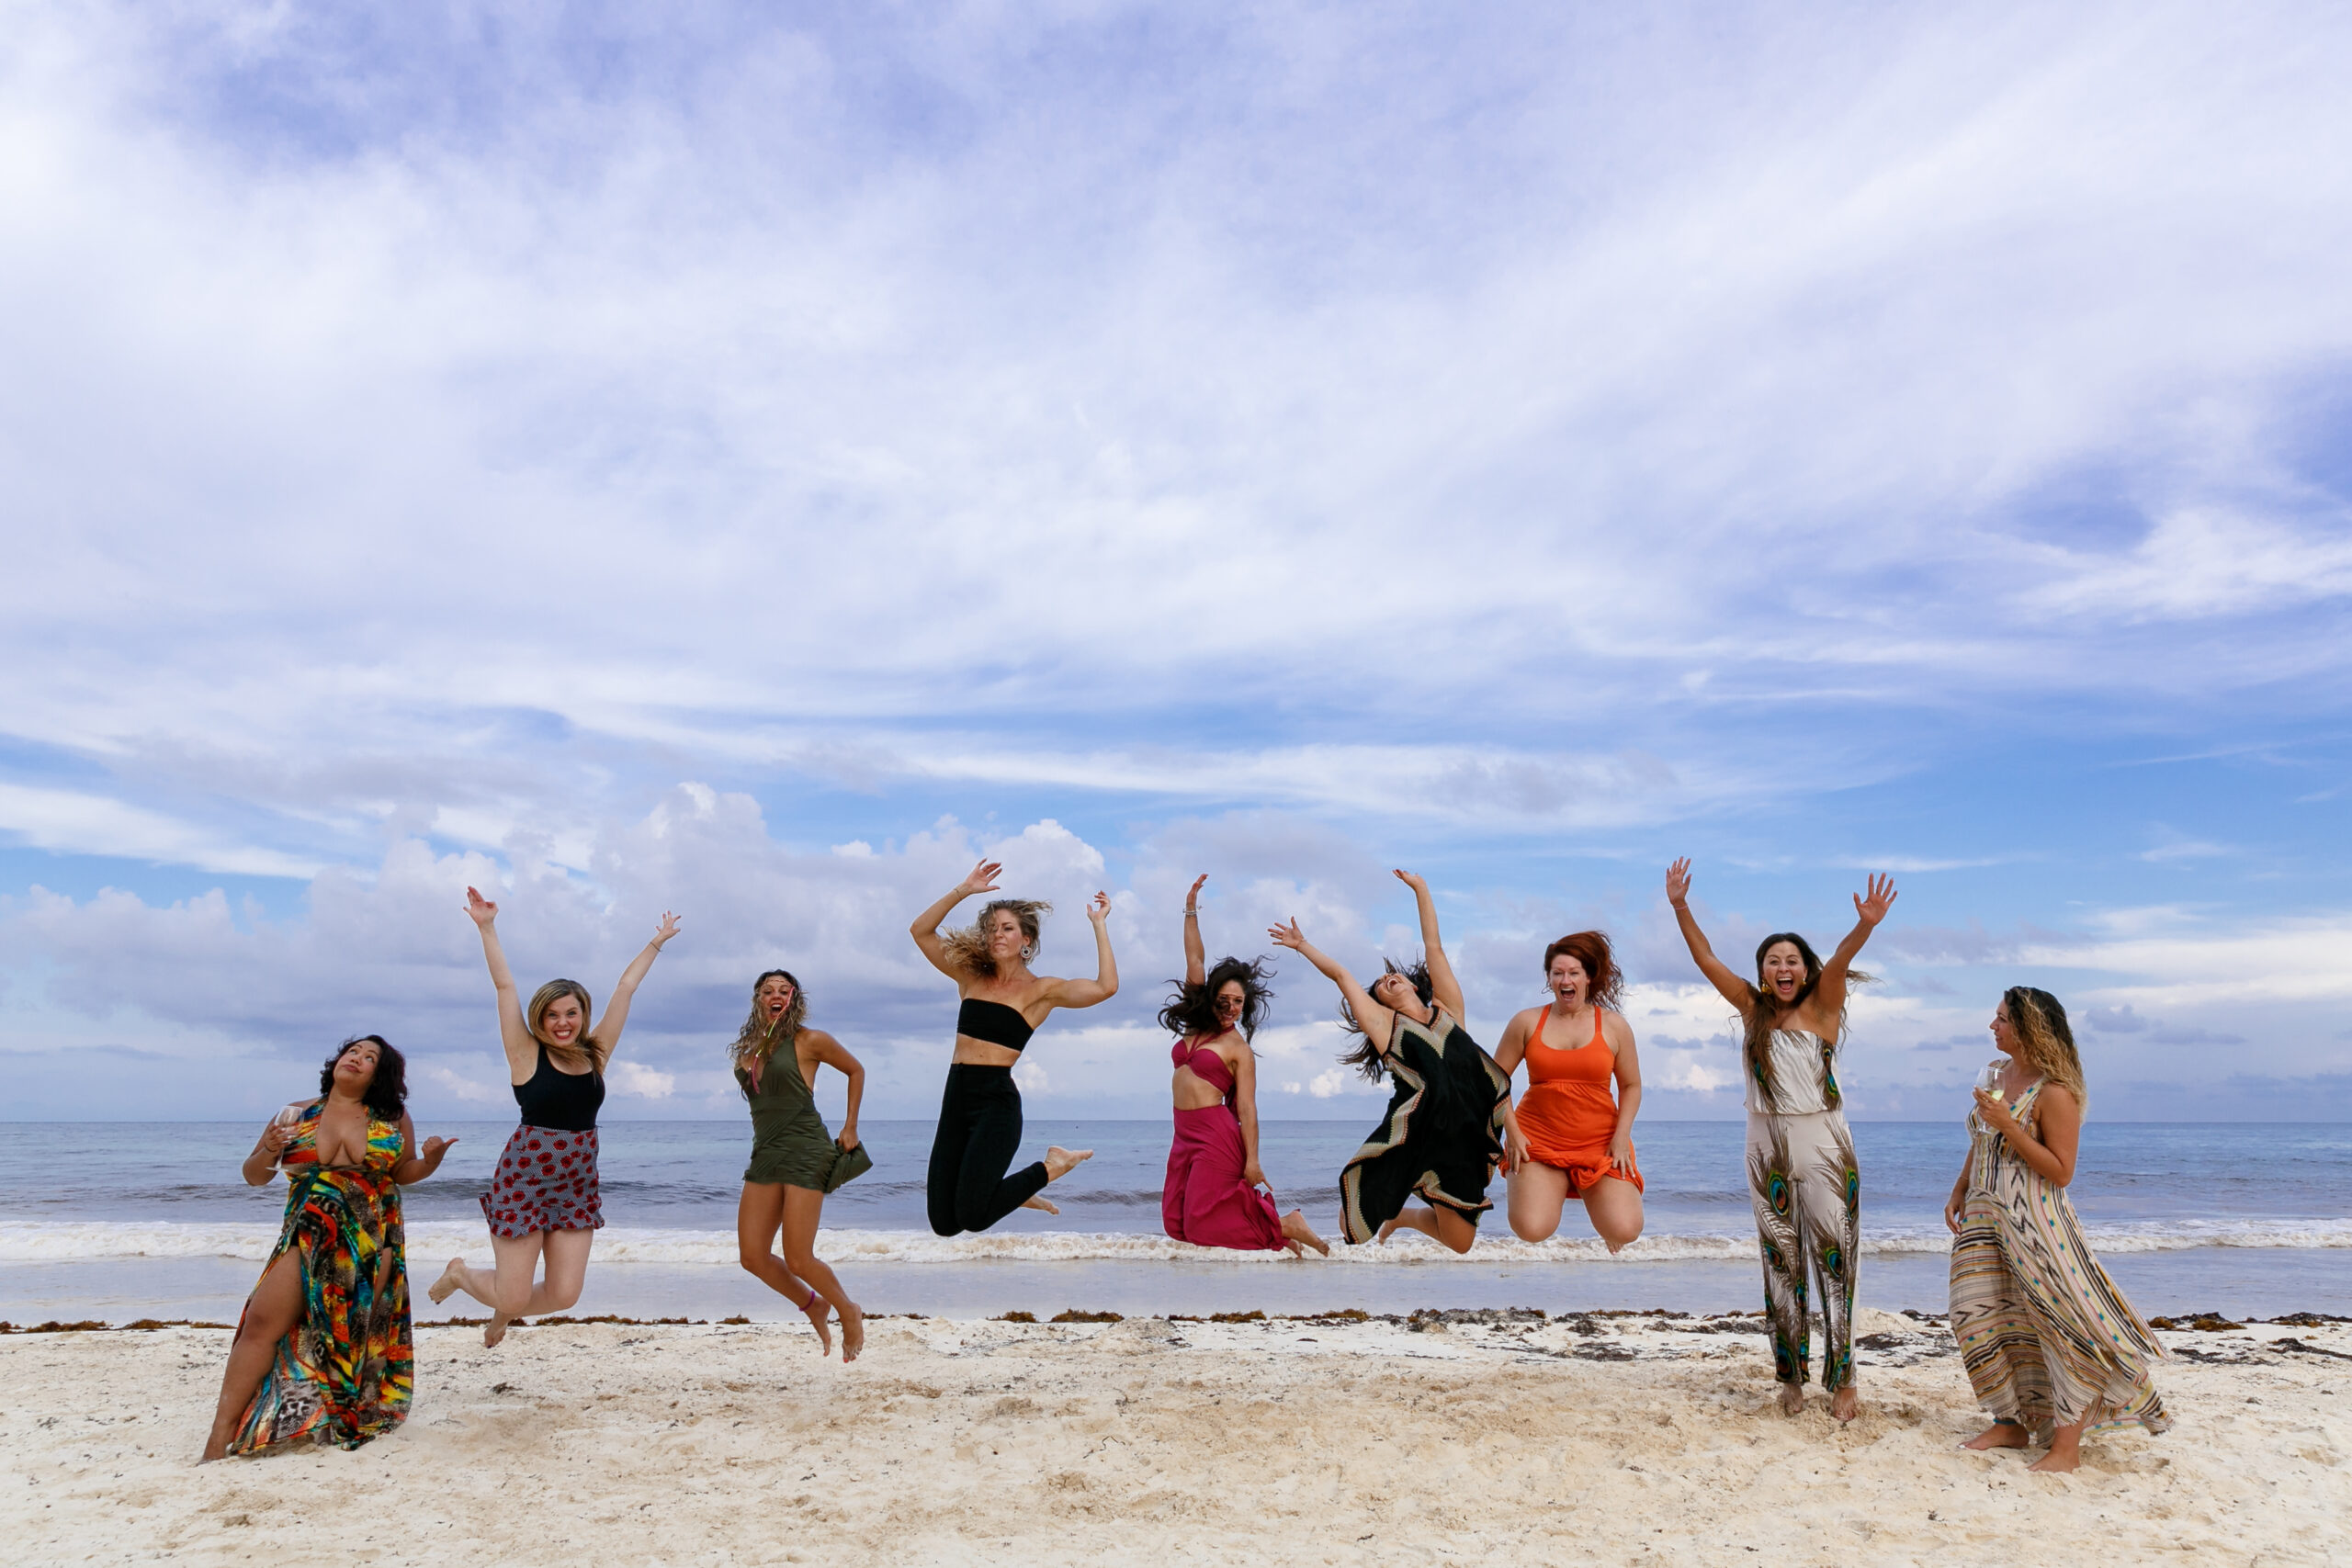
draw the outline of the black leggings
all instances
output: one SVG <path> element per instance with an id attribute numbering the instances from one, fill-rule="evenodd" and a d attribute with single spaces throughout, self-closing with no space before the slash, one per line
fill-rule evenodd
<path id="1" fill-rule="evenodd" d="M 1023 1132 L 1021 1097 L 1008 1067 L 953 1063 L 950 1067 L 928 1169 L 926 1188 L 928 1220 L 936 1234 L 944 1236 L 988 1230 L 1046 1187 L 1048 1176 L 1041 1161 L 1007 1175 Z"/>

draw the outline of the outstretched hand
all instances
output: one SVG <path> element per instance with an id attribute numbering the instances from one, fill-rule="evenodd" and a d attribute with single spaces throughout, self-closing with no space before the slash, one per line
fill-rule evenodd
<path id="1" fill-rule="evenodd" d="M 1417 874 L 1411 873 L 1402 869 L 1395 869 L 1392 874 L 1418 894 L 1428 891 L 1426 881 Z"/>
<path id="2" fill-rule="evenodd" d="M 679 919 L 672 912 L 664 910 L 657 926 L 657 930 L 651 944 L 659 949 L 678 932 L 680 926 Z"/>
<path id="3" fill-rule="evenodd" d="M 958 897 L 967 897 L 996 890 L 998 886 L 996 879 L 1002 868 L 1002 863 L 981 860 L 957 887 Z"/>
<path id="4" fill-rule="evenodd" d="M 420 1148 L 420 1156 L 430 1167 L 436 1168 L 450 1148 L 460 1139 L 454 1137 L 445 1139 L 436 1135 L 427 1138 Z"/>
<path id="5" fill-rule="evenodd" d="M 1197 876 L 1185 897 L 1184 908 L 1187 913 L 1196 913 L 1198 897 L 1201 889 L 1208 879 L 1208 874 L 1204 873 Z"/>
<path id="6" fill-rule="evenodd" d="M 1897 896 L 1891 874 L 1884 875 L 1874 874 L 1869 878 L 1867 897 L 1858 894 L 1853 897 L 1858 916 L 1863 923 L 1874 927 L 1885 918 Z"/>
<path id="7" fill-rule="evenodd" d="M 1090 901 L 1087 909 L 1088 918 L 1099 926 L 1106 919 L 1113 907 L 1106 892 L 1098 891 Z"/>
<path id="8" fill-rule="evenodd" d="M 1280 946 L 1303 953 L 1309 944 L 1300 929 L 1297 919 L 1295 916 L 1286 925 L 1277 925 L 1270 928 L 1267 934 L 1270 941 Z"/>
<path id="9" fill-rule="evenodd" d="M 469 886 L 466 890 L 468 900 L 467 912 L 478 926 L 486 928 L 493 922 L 498 913 L 499 906 L 494 902 L 485 899 L 474 886 Z"/>
<path id="10" fill-rule="evenodd" d="M 1666 891 L 1670 906 L 1678 909 L 1685 908 L 1691 882 L 1690 862 L 1687 856 L 1674 861 L 1668 870 L 1666 880 Z"/>

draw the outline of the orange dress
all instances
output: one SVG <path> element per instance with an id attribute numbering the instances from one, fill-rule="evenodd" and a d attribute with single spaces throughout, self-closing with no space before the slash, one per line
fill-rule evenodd
<path id="1" fill-rule="evenodd" d="M 1636 1165 L 1626 1177 L 1611 1165 L 1610 1145 L 1616 1129 L 1619 1110 L 1611 1088 L 1615 1055 L 1603 1032 L 1603 1010 L 1595 1007 L 1593 1038 L 1582 1046 L 1566 1050 L 1550 1047 L 1542 1037 L 1551 1010 L 1544 1008 L 1524 1049 L 1530 1085 L 1516 1107 L 1520 1127 L 1534 1161 L 1566 1170 L 1578 1193 L 1608 1175 L 1630 1179 L 1638 1190 L 1645 1187 Z"/>

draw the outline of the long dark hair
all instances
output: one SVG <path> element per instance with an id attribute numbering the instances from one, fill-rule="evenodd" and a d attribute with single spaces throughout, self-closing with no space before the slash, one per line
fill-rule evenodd
<path id="1" fill-rule="evenodd" d="M 1227 982 L 1238 982 L 1243 991 L 1243 1009 L 1238 1024 L 1245 1040 L 1253 1036 L 1273 995 L 1267 984 L 1275 973 L 1270 962 L 1262 956 L 1247 961 L 1227 955 L 1212 967 L 1199 986 L 1170 981 L 1176 987 L 1157 1017 L 1162 1030 L 1183 1038 L 1216 1035 L 1223 1030 L 1216 1008 L 1216 998 Z"/>
<path id="2" fill-rule="evenodd" d="M 1338 1058 L 1341 1063 L 1355 1066 L 1364 1077 L 1377 1082 L 1387 1071 L 1381 1053 L 1371 1042 L 1343 996 L 1338 1008 L 1344 1029 L 1358 1037 L 1358 1043 Z M 1384 974 L 1400 974 L 1411 984 L 1421 1005 L 1434 1011 L 1435 1004 L 1432 982 L 1425 958 L 1403 966 L 1384 957 Z M 1363 987 L 1368 994 L 1372 987 L 1368 984 Z"/>
<path id="3" fill-rule="evenodd" d="M 335 1068 L 345 1055 L 359 1043 L 373 1043 L 379 1048 L 379 1059 L 370 1084 L 361 1098 L 368 1111 L 378 1120 L 396 1122 L 405 1111 L 405 1064 L 403 1055 L 378 1033 L 348 1038 L 327 1058 L 321 1071 L 320 1092 L 322 1097 L 332 1093 Z"/>
<path id="4" fill-rule="evenodd" d="M 1802 1007 L 1816 990 L 1824 965 L 1803 935 L 1790 931 L 1766 936 L 1755 951 L 1758 981 L 1763 978 L 1762 964 L 1767 952 L 1782 942 L 1796 947 L 1804 964 L 1804 978 L 1796 994 L 1785 1007 L 1758 985 L 1751 984 L 1744 1042 L 1745 1064 L 1751 1079 L 1758 1086 L 1766 1108 L 1777 1106 L 1777 1090 L 1770 1043 L 1783 1020 Z M 1840 1008 L 1837 1041 L 1823 1045 L 1824 1099 L 1827 1109 L 1838 1109 L 1843 1100 L 1836 1080 L 1832 1058 L 1846 1032 L 1846 1009 Z M 1873 976 L 1849 968 L 1846 976 L 1849 986 L 1871 984 Z"/>

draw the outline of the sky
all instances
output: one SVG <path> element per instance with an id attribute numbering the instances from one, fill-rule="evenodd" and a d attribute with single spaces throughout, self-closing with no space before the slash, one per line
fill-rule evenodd
<path id="1" fill-rule="evenodd" d="M 2352 1121 L 2352 15 L 2324 6 L 786 6 L 4 4 L 0 56 L 0 1118 L 255 1118 L 302 1092 L 336 1041 L 379 1031 L 408 1054 L 419 1123 L 513 1114 L 465 886 L 484 888 L 525 987 L 563 974 L 603 998 L 665 908 L 684 926 L 637 997 L 606 1117 L 737 1117 L 723 1056 L 760 969 L 785 964 L 870 1074 L 869 1117 L 933 1112 L 956 1004 L 906 926 L 985 853 L 1014 895 L 1052 898 L 1040 970 L 1089 973 L 1085 896 L 1110 892 L 1120 994 L 1042 1029 L 1021 1070 L 1033 1118 L 1165 1115 L 1164 1001 L 1193 875 L 1212 953 L 1264 953 L 1283 917 L 1361 974 L 1419 950 L 1401 865 L 1431 880 L 1479 1039 L 1540 999 L 1543 944 L 1595 925 L 1617 943 L 1653 1117 L 1739 1114 L 1731 1010 L 1699 982 L 1662 897 L 1667 863 L 1691 856 L 1700 919 L 1736 963 L 1777 929 L 1834 944 L 1871 870 L 1901 890 L 1866 953 L 1840 1077 L 1857 1117 L 1958 1118 L 2005 986 L 2045 986 L 2076 1019 L 2096 1118 Z M 1338 1069 L 1332 987 L 1280 953 L 1262 1113 L 1371 1121 L 1382 1090 Z"/>

